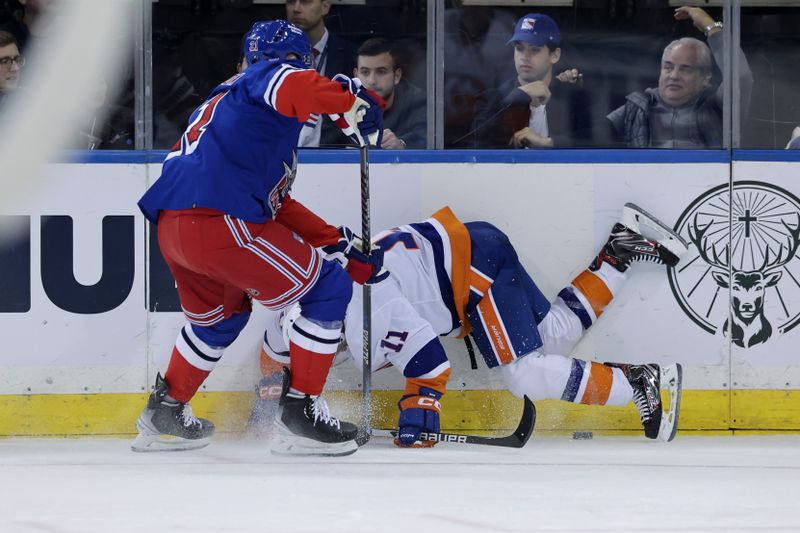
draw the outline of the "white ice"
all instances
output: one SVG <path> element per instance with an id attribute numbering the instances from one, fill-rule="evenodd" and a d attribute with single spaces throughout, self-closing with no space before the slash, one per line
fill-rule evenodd
<path id="1" fill-rule="evenodd" d="M 376 439 L 351 457 L 283 460 L 271 456 L 261 441 L 217 439 L 206 449 L 184 452 L 138 454 L 130 452 L 128 439 L 0 439 L 0 529 L 3 533 L 30 532 L 288 532 L 421 532 L 634 531 L 800 531 L 800 515 L 797 492 L 800 481 L 800 436 L 747 436 L 725 437 L 680 436 L 669 445 L 631 437 L 597 437 L 593 440 L 574 441 L 566 437 L 541 437 L 536 434 L 523 450 L 444 444 L 428 450 L 397 450 L 386 439 Z"/>

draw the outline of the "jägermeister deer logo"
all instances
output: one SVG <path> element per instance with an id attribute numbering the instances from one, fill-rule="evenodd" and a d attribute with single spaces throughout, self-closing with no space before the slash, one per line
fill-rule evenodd
<path id="1" fill-rule="evenodd" d="M 782 188 L 764 182 L 742 181 L 730 188 L 727 184 L 712 189 L 693 202 L 680 217 L 675 229 L 692 244 L 679 265 L 669 269 L 669 279 L 674 294 L 681 307 L 696 324 L 710 333 L 725 332 L 737 346 L 747 348 L 767 342 L 777 333 L 787 333 L 800 322 L 800 258 L 797 253 L 800 242 L 800 199 Z"/>

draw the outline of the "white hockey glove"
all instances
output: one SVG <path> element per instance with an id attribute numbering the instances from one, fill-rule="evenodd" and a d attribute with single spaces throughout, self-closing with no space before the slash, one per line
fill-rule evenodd
<path id="1" fill-rule="evenodd" d="M 331 79 L 338 82 L 347 90 L 356 96 L 353 106 L 343 114 L 331 114 L 330 117 L 354 143 L 360 146 L 368 144 L 380 147 L 383 134 L 383 109 L 386 103 L 375 93 L 365 88 L 357 78 L 350 78 L 342 74 L 337 74 Z"/>

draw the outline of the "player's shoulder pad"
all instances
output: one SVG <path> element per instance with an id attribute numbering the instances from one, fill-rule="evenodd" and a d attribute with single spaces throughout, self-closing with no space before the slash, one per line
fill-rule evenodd
<path id="1" fill-rule="evenodd" d="M 246 78 L 252 80 L 266 80 L 284 73 L 307 70 L 312 70 L 307 68 L 299 62 L 293 61 L 285 61 L 266 59 L 254 64 L 248 67 L 244 72 Z"/>
<path id="2" fill-rule="evenodd" d="M 253 82 L 264 101 L 271 107 L 277 110 L 277 98 L 286 79 L 294 73 L 307 72 L 311 72 L 317 74 L 315 70 L 301 67 L 299 63 L 293 62 L 273 62 L 268 66 L 261 67 L 261 69 L 253 73 Z"/>
<path id="3" fill-rule="evenodd" d="M 245 76 L 246 70 L 245 72 L 241 72 L 229 78 L 220 85 L 231 86 L 233 85 Z"/>

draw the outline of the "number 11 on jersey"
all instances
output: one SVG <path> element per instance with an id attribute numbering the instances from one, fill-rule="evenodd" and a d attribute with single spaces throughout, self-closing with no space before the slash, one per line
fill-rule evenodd
<path id="1" fill-rule="evenodd" d="M 408 332 L 389 331 L 386 337 L 381 341 L 380 346 L 383 348 L 389 349 L 398 352 L 402 349 L 404 343 L 408 336 Z"/>

